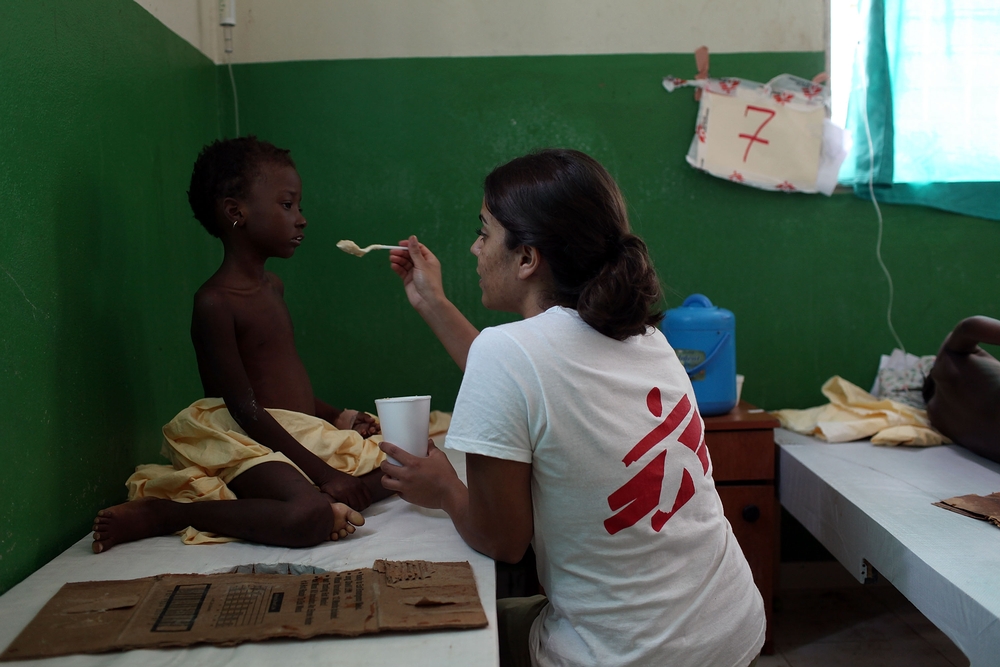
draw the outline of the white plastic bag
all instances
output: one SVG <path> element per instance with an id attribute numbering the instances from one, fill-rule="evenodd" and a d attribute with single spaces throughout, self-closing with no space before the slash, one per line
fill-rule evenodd
<path id="1" fill-rule="evenodd" d="M 926 409 L 922 393 L 923 384 L 930 373 L 936 359 L 935 355 L 916 356 L 895 347 L 890 355 L 881 355 L 877 374 L 870 393 L 877 398 L 887 398 L 920 409 Z"/>
<path id="2" fill-rule="evenodd" d="M 764 84 L 737 78 L 684 80 L 666 76 L 662 83 L 669 93 L 681 86 L 701 87 L 702 92 L 695 133 L 687 157 L 690 165 L 719 177 L 767 190 L 831 194 L 836 185 L 839 168 L 847 153 L 848 133 L 825 118 L 829 95 L 826 87 L 788 74 L 783 74 Z"/>

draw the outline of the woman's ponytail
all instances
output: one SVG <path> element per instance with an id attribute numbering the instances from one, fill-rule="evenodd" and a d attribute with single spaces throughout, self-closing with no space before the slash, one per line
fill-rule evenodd
<path id="1" fill-rule="evenodd" d="M 658 278 L 650 260 L 645 243 L 636 235 L 626 234 L 616 241 L 607 255 L 607 260 L 595 276 L 584 285 L 577 300 L 576 309 L 583 320 L 602 334 L 620 340 L 645 333 L 648 327 L 657 325 L 662 318 L 662 313 L 656 309 L 661 297 Z"/>

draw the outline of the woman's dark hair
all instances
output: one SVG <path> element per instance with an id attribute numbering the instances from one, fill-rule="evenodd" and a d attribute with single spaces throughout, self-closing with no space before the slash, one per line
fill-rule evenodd
<path id="1" fill-rule="evenodd" d="M 660 301 L 659 282 L 644 242 L 631 233 L 623 197 L 613 178 L 597 161 L 582 152 L 566 149 L 546 149 L 513 160 L 497 168 L 486 177 L 484 187 L 486 208 L 506 230 L 506 245 L 511 250 L 522 245 L 536 248 L 549 266 L 554 280 L 552 299 L 555 304 L 575 309 L 584 321 L 602 334 L 618 340 L 645 333 L 648 326 L 656 326 L 664 314 L 657 307 Z"/>
<path id="2" fill-rule="evenodd" d="M 245 137 L 216 141 L 204 147 L 196 160 L 191 178 L 188 200 L 196 219 L 214 236 L 219 237 L 219 230 L 216 218 L 216 203 L 225 197 L 246 198 L 249 194 L 251 184 L 260 174 L 262 165 L 266 163 L 295 167 L 288 150 L 279 148 L 268 142 L 259 140 L 253 134 Z"/>

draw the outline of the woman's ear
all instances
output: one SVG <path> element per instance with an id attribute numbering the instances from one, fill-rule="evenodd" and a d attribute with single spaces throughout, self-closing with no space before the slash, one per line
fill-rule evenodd
<path id="1" fill-rule="evenodd" d="M 531 246 L 523 245 L 517 249 L 518 257 L 518 279 L 525 280 L 539 274 L 543 262 L 543 258 L 537 248 Z"/>

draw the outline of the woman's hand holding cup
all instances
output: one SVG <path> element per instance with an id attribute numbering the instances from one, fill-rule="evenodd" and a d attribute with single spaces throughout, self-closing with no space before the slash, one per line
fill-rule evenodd
<path id="1" fill-rule="evenodd" d="M 390 457 L 398 461 L 400 465 L 395 465 L 387 460 L 380 465 L 383 472 L 382 485 L 395 493 L 408 502 L 426 508 L 447 510 L 456 496 L 465 490 L 465 486 L 458 477 L 446 455 L 434 445 L 429 438 L 427 457 L 415 456 L 389 442 L 382 442 L 380 447 Z"/>

